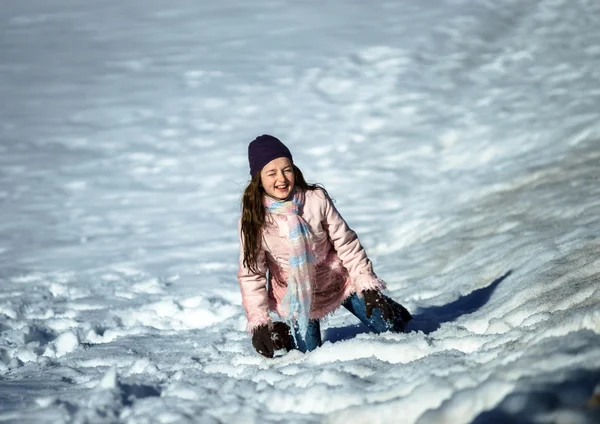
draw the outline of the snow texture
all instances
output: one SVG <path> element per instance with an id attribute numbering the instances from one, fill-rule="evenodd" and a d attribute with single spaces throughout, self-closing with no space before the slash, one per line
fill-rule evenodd
<path id="1" fill-rule="evenodd" d="M 0 422 L 85 423 L 477 423 L 600 423 L 600 1 L 564 0 L 290 1 L 103 0 L 92 2 L 69 0 L 5 0 L 0 9 Z M 407 334 L 370 335 L 345 311 L 336 312 L 322 327 L 325 346 L 311 353 L 290 352 L 270 360 L 258 356 L 251 347 L 236 278 L 238 250 L 237 226 L 241 194 L 249 179 L 246 155 L 248 141 L 265 132 L 277 135 L 289 146 L 308 181 L 324 183 L 344 217 L 358 233 L 389 293 L 416 314 Z"/>

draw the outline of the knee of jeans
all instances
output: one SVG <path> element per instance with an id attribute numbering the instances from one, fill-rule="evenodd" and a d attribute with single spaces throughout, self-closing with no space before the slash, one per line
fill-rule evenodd
<path id="1" fill-rule="evenodd" d="M 382 333 L 389 331 L 395 331 L 395 324 L 393 320 L 385 320 L 382 315 L 382 313 L 378 310 L 373 311 L 371 318 L 369 320 L 371 329 L 377 334 Z"/>
<path id="2" fill-rule="evenodd" d="M 296 349 L 304 353 L 310 351 L 314 350 L 322 345 L 322 343 L 320 331 L 320 327 L 318 323 L 310 323 L 307 333 L 303 336 L 301 336 L 297 328 L 295 328 L 295 338 L 294 342 Z"/>
<path id="3" fill-rule="evenodd" d="M 297 340 L 295 344 L 295 348 L 300 351 L 304 353 L 312 351 L 316 349 L 321 346 L 321 340 L 309 339 L 307 340 Z"/>

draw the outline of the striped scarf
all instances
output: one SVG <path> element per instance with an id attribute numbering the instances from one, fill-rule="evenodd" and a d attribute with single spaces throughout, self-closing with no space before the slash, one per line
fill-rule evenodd
<path id="1" fill-rule="evenodd" d="M 295 189 L 290 199 L 280 201 L 264 196 L 264 206 L 269 213 L 286 216 L 288 225 L 288 240 L 291 248 L 289 262 L 288 286 L 283 301 L 283 309 L 286 315 L 284 320 L 293 325 L 295 320 L 302 338 L 306 334 L 310 317 L 313 284 L 314 280 L 314 256 L 311 246 L 311 234 L 308 224 L 300 215 L 304 202 L 304 192 Z"/>

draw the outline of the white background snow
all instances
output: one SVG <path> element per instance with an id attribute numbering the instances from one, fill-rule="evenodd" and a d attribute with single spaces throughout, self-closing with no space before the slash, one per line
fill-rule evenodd
<path id="1" fill-rule="evenodd" d="M 440 0 L 412 1 L 172 0 L 83 1 L 70 0 L 4 0 L 0 12 L 0 422 L 397 423 L 600 423 L 600 48 L 600 3 L 596 0 Z M 239 200 L 248 179 L 246 144 L 262 133 L 277 135 L 290 147 L 307 180 L 324 184 L 362 241 L 391 295 L 416 314 L 407 334 L 368 335 L 346 311 L 337 312 L 323 325 L 324 347 L 306 355 L 295 351 L 268 361 L 255 353 L 246 332 L 237 279 Z"/>

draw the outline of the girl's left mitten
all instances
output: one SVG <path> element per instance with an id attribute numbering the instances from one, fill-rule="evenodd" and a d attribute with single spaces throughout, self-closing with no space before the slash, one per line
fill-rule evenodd
<path id="1" fill-rule="evenodd" d="M 394 312 L 391 305 L 387 301 L 383 295 L 379 291 L 372 289 L 368 289 L 363 292 L 363 296 L 366 308 L 366 317 L 371 318 L 374 307 L 380 309 L 382 316 L 384 320 L 394 320 Z"/>
<path id="2" fill-rule="evenodd" d="M 254 329 L 252 335 L 252 342 L 253 346 L 258 353 L 268 358 L 273 358 L 274 352 L 274 346 L 273 341 L 271 337 L 271 330 L 267 324 L 262 324 Z"/>

